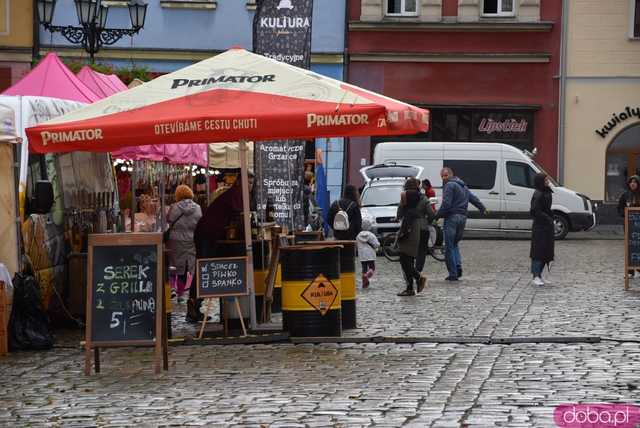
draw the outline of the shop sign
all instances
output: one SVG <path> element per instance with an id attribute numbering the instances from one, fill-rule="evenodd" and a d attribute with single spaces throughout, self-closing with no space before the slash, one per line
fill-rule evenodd
<path id="1" fill-rule="evenodd" d="M 301 295 L 301 297 L 324 316 L 328 312 L 338 296 L 338 291 L 334 284 L 322 274 L 319 274 L 305 289 Z"/>
<path id="2" fill-rule="evenodd" d="M 636 107 L 634 108 L 627 106 L 624 111 L 617 113 L 613 113 L 610 120 L 600 129 L 596 129 L 595 131 L 601 138 L 605 139 L 608 134 L 619 124 L 634 117 L 640 119 L 640 107 Z"/>
<path id="3" fill-rule="evenodd" d="M 533 118 L 533 112 L 512 110 L 510 111 L 485 111 L 472 112 L 472 141 L 494 141 L 507 142 L 512 141 L 525 142 L 532 140 Z"/>

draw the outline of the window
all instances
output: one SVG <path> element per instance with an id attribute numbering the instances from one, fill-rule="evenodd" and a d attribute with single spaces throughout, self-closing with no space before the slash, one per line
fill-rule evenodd
<path id="1" fill-rule="evenodd" d="M 444 166 L 451 168 L 456 176 L 463 180 L 470 189 L 477 189 L 486 190 L 493 189 L 495 185 L 496 171 L 496 161 L 464 160 L 444 160 Z"/>
<path id="2" fill-rule="evenodd" d="M 640 38 L 640 0 L 631 0 L 631 8 L 632 6 L 631 15 L 632 19 L 631 34 L 633 38 Z"/>
<path id="3" fill-rule="evenodd" d="M 536 174 L 534 170 L 527 164 L 518 162 L 512 162 L 510 160 L 507 164 L 507 174 L 509 182 L 511 185 L 528 188 L 534 188 L 534 178 Z"/>
<path id="4" fill-rule="evenodd" d="M 379 186 L 367 187 L 365 188 L 361 197 L 361 203 L 363 207 L 378 206 L 395 206 L 399 204 L 400 199 L 400 195 L 403 189 L 403 184 L 401 183 L 396 186 Z"/>
<path id="5" fill-rule="evenodd" d="M 417 16 L 417 0 L 387 0 L 387 15 L 394 16 Z"/>
<path id="6" fill-rule="evenodd" d="M 514 0 L 484 0 L 483 5 L 483 15 L 496 16 L 515 16 Z"/>

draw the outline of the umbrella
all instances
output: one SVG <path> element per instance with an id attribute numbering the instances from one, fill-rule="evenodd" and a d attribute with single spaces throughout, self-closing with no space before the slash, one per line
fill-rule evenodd
<path id="1" fill-rule="evenodd" d="M 428 131 L 428 111 L 336 80 L 240 49 L 234 48 L 216 56 L 102 100 L 69 114 L 26 130 L 33 151 L 37 152 L 90 151 L 111 151 L 130 145 L 202 143 L 240 141 L 241 175 L 244 211 L 249 213 L 249 196 L 247 184 L 247 155 L 246 140 L 309 139 L 319 137 L 415 134 Z M 255 328 L 255 308 L 251 242 L 249 216 L 244 215 L 244 220 L 251 312 L 251 325 Z"/>

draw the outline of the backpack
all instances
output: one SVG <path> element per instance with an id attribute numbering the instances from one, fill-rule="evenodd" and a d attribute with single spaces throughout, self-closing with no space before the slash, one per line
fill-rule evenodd
<path id="1" fill-rule="evenodd" d="M 335 216 L 333 222 L 333 231 L 346 231 L 350 229 L 350 224 L 347 212 L 341 208 L 339 201 L 337 203 L 338 207 L 338 211 Z M 348 206 L 347 211 L 351 208 L 353 202 Z"/>

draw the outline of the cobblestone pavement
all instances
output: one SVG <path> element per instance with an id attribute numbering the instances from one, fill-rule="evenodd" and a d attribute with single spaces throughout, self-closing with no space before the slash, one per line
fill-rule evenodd
<path id="1" fill-rule="evenodd" d="M 428 261 L 429 285 L 423 294 L 409 299 L 394 295 L 402 288 L 399 266 L 379 259 L 375 282 L 370 289 L 359 291 L 358 310 L 359 329 L 345 332 L 345 337 L 414 338 L 418 342 L 441 337 L 441 343 L 290 344 L 170 347 L 170 372 L 157 376 L 152 373 L 151 349 L 103 349 L 101 375 L 83 376 L 83 354 L 77 346 L 78 335 L 67 335 L 61 346 L 47 352 L 22 352 L 0 359 L 0 426 L 153 426 L 164 425 L 249 426 L 430 426 L 434 427 L 487 426 L 540 427 L 553 426 L 553 408 L 567 402 L 609 402 L 640 403 L 640 279 L 632 283 L 632 291 L 623 291 L 623 250 L 621 241 L 566 240 L 556 245 L 557 260 L 550 273 L 551 284 L 537 289 L 528 283 L 528 241 L 463 241 L 464 280 L 454 284 L 444 283 L 444 264 Z M 478 339 L 523 338 L 528 342 L 508 345 L 444 343 L 467 337 Z M 600 336 L 600 343 L 572 342 L 568 336 Z M 176 333 L 192 334 L 193 326 L 176 322 Z M 561 343 L 535 343 L 552 336 Z"/>

